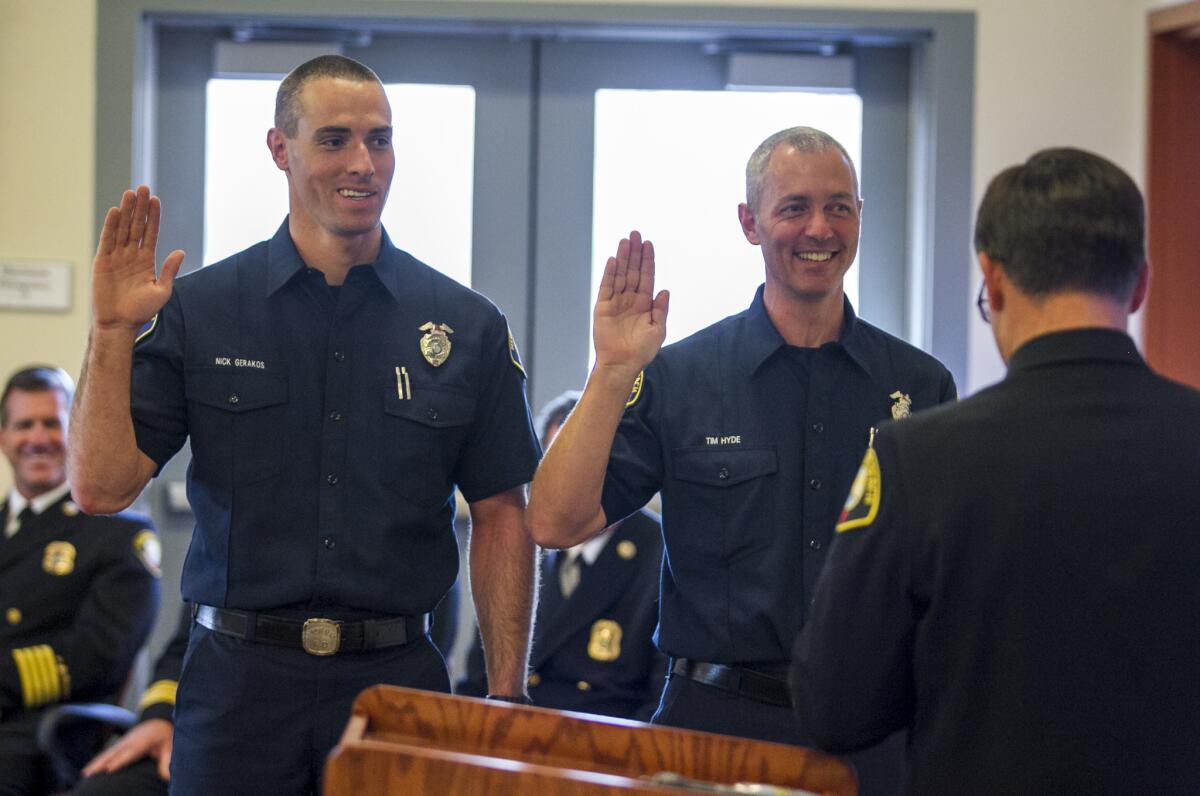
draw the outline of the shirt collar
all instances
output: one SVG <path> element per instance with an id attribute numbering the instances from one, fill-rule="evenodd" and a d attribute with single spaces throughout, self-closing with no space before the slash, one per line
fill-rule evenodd
<path id="1" fill-rule="evenodd" d="M 40 515 L 49 507 L 55 504 L 70 492 L 70 484 L 65 482 L 47 492 L 38 495 L 31 499 L 27 499 L 14 487 L 10 489 L 7 502 L 9 517 L 14 518 L 22 512 L 28 504 L 34 515 Z"/>
<path id="2" fill-rule="evenodd" d="M 288 223 L 289 219 L 286 217 L 268 244 L 266 295 L 271 296 L 295 276 L 307 267 L 295 246 L 290 234 Z M 399 300 L 400 296 L 399 251 L 392 243 L 385 230 L 381 230 L 381 243 L 379 252 L 374 262 L 370 264 L 385 287 L 395 300 Z"/>
<path id="3" fill-rule="evenodd" d="M 1115 329 L 1099 327 L 1095 328 L 1074 329 L 1042 335 L 1026 342 L 1010 357 L 1009 373 L 1026 370 L 1042 366 L 1082 360 L 1105 360 L 1140 365 L 1145 364 L 1132 339 L 1126 332 Z"/>
<path id="4" fill-rule="evenodd" d="M 581 556 L 588 567 L 594 564 L 613 533 L 615 526 L 611 526 L 599 534 L 586 541 L 567 549 L 564 553 L 571 559 Z"/>
<path id="5" fill-rule="evenodd" d="M 751 372 L 755 371 L 778 350 L 788 344 L 773 325 L 766 310 L 763 296 L 765 285 L 760 285 L 752 303 L 745 314 L 746 324 L 747 363 Z M 848 298 L 843 295 L 843 322 L 838 341 L 825 344 L 842 347 L 859 366 L 866 370 L 868 359 L 866 342 L 863 332 L 863 324 L 858 318 Z"/>

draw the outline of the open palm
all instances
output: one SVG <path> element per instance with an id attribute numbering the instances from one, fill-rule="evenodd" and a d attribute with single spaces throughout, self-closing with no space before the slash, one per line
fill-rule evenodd
<path id="1" fill-rule="evenodd" d="M 622 366 L 635 371 L 644 368 L 656 355 L 665 338 L 665 324 L 670 296 L 666 290 L 654 294 L 655 265 L 653 243 L 643 240 L 637 231 L 632 231 L 628 239 L 621 239 L 615 256 L 608 259 L 600 286 L 594 311 L 594 339 L 597 365 Z"/>
<path id="2" fill-rule="evenodd" d="M 174 278 L 182 263 L 185 254 L 177 249 L 164 259 L 160 276 L 156 274 L 155 250 L 159 229 L 161 206 L 158 198 L 150 196 L 148 186 L 124 192 L 120 207 L 110 208 L 105 218 L 93 266 L 92 280 L 94 323 L 101 328 L 139 328 L 153 317 L 170 297 Z"/>

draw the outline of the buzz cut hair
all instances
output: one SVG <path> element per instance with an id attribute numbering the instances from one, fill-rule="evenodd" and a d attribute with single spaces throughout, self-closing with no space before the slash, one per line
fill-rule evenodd
<path id="1" fill-rule="evenodd" d="M 63 369 L 47 365 L 32 365 L 18 370 L 9 378 L 0 397 L 0 428 L 7 427 L 9 420 L 7 402 L 12 392 L 17 390 L 32 393 L 56 391 L 62 395 L 65 403 L 69 408 L 73 398 L 75 386 L 72 377 Z"/>
<path id="2" fill-rule="evenodd" d="M 276 95 L 274 126 L 290 139 L 297 135 L 300 113 L 300 94 L 304 86 L 311 80 L 322 78 L 332 78 L 358 82 L 373 82 L 382 86 L 382 82 L 374 71 L 360 62 L 342 55 L 326 54 L 309 60 L 293 69 L 281 82 Z"/>
<path id="3" fill-rule="evenodd" d="M 747 162 L 746 169 L 746 195 L 747 203 L 752 209 L 756 208 L 761 195 L 767 167 L 771 156 L 776 149 L 783 145 L 788 145 L 800 152 L 814 153 L 832 150 L 839 152 L 845 160 L 851 172 L 855 198 L 859 198 L 859 186 L 856 168 L 852 159 L 842 144 L 826 132 L 810 127 L 798 126 L 780 131 L 768 137 L 753 152 Z"/>

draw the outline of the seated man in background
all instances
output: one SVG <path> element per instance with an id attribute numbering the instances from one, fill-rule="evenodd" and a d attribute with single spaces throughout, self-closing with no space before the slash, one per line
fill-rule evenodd
<path id="1" fill-rule="evenodd" d="M 899 729 L 910 731 L 908 792 L 925 794 L 1108 793 L 1200 793 L 1200 528 L 1194 495 L 1200 480 L 1200 393 L 1152 373 L 1124 329 L 1147 292 L 1143 199 L 1132 180 L 1108 160 L 1074 149 L 1049 149 L 1003 172 L 990 183 L 978 213 L 974 242 L 984 278 L 978 304 L 1010 369 L 1004 381 L 958 404 L 881 428 L 847 500 L 806 627 L 796 646 L 792 684 L 800 715 L 819 746 L 836 753 L 862 748 Z"/>
<path id="2" fill-rule="evenodd" d="M 667 658 L 657 650 L 653 638 L 657 623 L 658 587 L 662 556 L 661 529 L 657 515 L 644 508 L 586 542 L 566 550 L 548 552 L 540 587 L 528 682 L 530 696 L 538 707 L 577 711 L 648 721 L 656 708 L 666 675 Z M 579 392 L 569 390 L 547 404 L 536 423 L 543 446 L 548 447 L 579 398 Z M 456 685 L 455 692 L 470 696 L 485 696 L 488 687 L 478 635 L 467 660 L 467 677 Z"/>
<path id="3" fill-rule="evenodd" d="M 110 701 L 116 698 L 152 626 L 159 603 L 159 543 L 148 518 L 130 514 L 96 517 L 83 514 L 72 500 L 65 470 L 65 434 L 74 384 L 64 370 L 48 367 L 30 367 L 13 374 L 0 397 L 0 445 L 12 468 L 14 484 L 0 511 L 0 734 L 0 794 L 30 794 L 46 792 L 56 785 L 48 761 L 35 749 L 36 726 L 46 706 L 68 701 Z"/>
<path id="4" fill-rule="evenodd" d="M 139 701 L 138 723 L 128 731 L 114 744 L 95 757 L 83 770 L 84 778 L 73 792 L 78 796 L 164 796 L 168 793 L 169 767 L 173 743 L 173 712 L 177 685 L 187 646 L 191 621 L 191 605 L 184 602 L 177 630 L 155 663 L 152 682 Z"/>

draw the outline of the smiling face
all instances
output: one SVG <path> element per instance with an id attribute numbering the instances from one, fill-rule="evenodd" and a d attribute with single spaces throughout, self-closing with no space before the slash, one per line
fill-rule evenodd
<path id="1" fill-rule="evenodd" d="M 837 149 L 831 148 L 818 151 L 800 151 L 788 144 L 781 144 L 771 153 L 755 208 L 745 204 L 739 205 L 739 217 L 747 240 L 761 247 L 766 268 L 766 291 L 800 301 L 841 300 L 843 277 L 853 262 L 857 252 L 862 204 L 850 165 Z"/>
<path id="2" fill-rule="evenodd" d="M 33 498 L 55 488 L 65 481 L 65 441 L 68 413 L 68 400 L 59 390 L 31 391 L 13 389 L 6 399 L 6 423 L 0 430 L 0 447 L 12 465 L 15 487 L 25 498 Z"/>
<path id="3" fill-rule="evenodd" d="M 267 139 L 277 166 L 288 174 L 292 230 L 300 234 L 344 238 L 379 235 L 380 219 L 395 168 L 390 108 L 382 86 L 373 81 L 356 81 L 322 76 L 305 82 L 298 96 L 299 113 L 294 137 L 287 136 L 280 128 L 272 128 Z"/>

